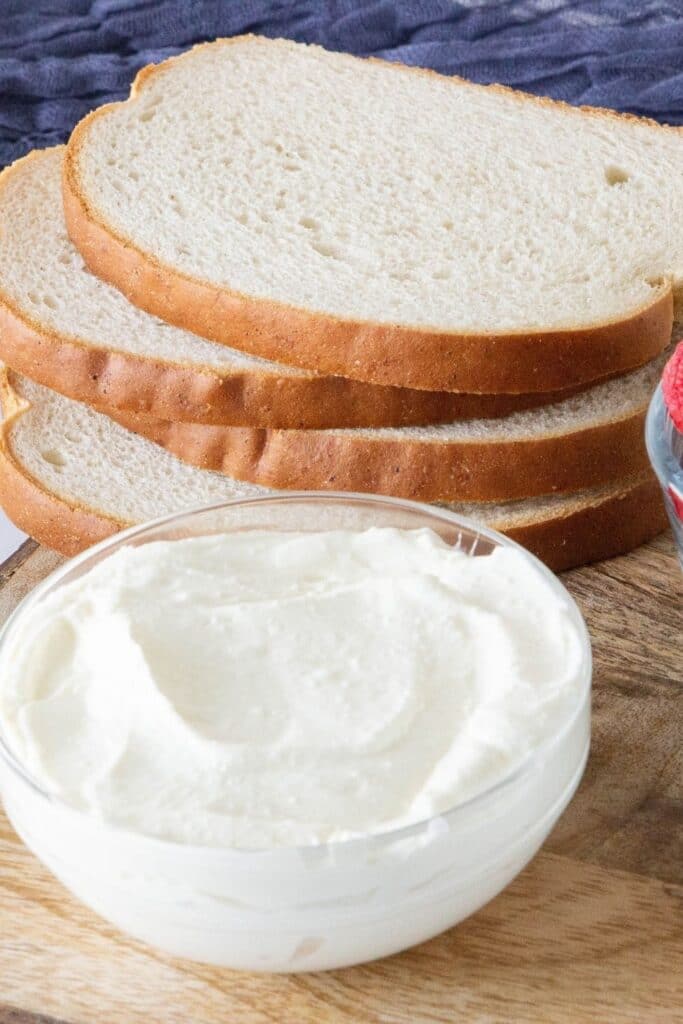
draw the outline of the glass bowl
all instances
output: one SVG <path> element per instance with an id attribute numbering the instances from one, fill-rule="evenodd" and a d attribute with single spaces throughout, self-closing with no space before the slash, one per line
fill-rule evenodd
<path id="1" fill-rule="evenodd" d="M 490 789 L 442 814 L 395 831 L 313 846 L 252 850 L 189 845 L 149 837 L 104 824 L 43 790 L 30 776 L 0 735 L 0 786 L 7 814 L 24 843 L 78 899 L 126 933 L 176 956 L 239 969 L 287 972 L 338 968 L 391 954 L 427 939 L 463 920 L 500 892 L 536 853 L 575 791 L 584 770 L 589 747 L 591 659 L 589 637 L 577 607 L 558 580 L 533 556 L 524 552 L 565 603 L 584 640 L 581 695 L 557 731 L 517 769 Z M 177 515 L 125 531 L 68 562 L 39 585 L 13 613 L 0 635 L 0 686 L 7 638 L 28 608 L 50 592 L 89 570 L 122 546 L 229 531 L 363 529 L 373 526 L 431 529 L 473 557 L 484 557 L 499 545 L 518 547 L 514 542 L 441 509 L 406 501 L 364 495 L 297 493 L 274 497 L 239 500 Z"/>
<path id="2" fill-rule="evenodd" d="M 646 444 L 650 460 L 661 485 L 666 509 L 670 520 L 680 563 L 683 568 L 683 437 L 677 429 L 668 413 L 660 385 L 655 392 L 651 400 L 646 421 Z"/>

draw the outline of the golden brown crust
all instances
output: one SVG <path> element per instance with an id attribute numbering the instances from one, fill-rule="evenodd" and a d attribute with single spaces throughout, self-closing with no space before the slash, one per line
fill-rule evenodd
<path id="1" fill-rule="evenodd" d="M 109 536 L 128 525 L 82 506 L 73 504 L 48 491 L 24 469 L 14 456 L 11 444 L 11 433 L 13 424 L 27 408 L 10 386 L 5 372 L 0 372 L 0 397 L 3 413 L 2 429 L 0 433 L 0 505 L 15 525 L 43 544 L 66 555 L 71 556 Z"/>
<path id="2" fill-rule="evenodd" d="M 568 515 L 529 522 L 509 528 L 506 532 L 517 541 L 527 547 L 556 571 L 626 552 L 651 538 L 666 528 L 667 521 L 658 485 L 652 473 L 648 473 L 638 481 L 625 483 L 623 492 L 595 504 L 577 508 Z M 66 555 L 72 555 L 130 525 L 107 514 L 66 500 L 47 490 L 27 472 L 13 454 L 11 440 L 12 426 L 28 407 L 26 403 L 18 399 L 5 374 L 0 373 L 0 392 L 4 416 L 0 437 L 0 505 L 16 525 L 46 545 Z"/>
<path id="3" fill-rule="evenodd" d="M 579 565 L 624 553 L 644 543 L 665 529 L 667 523 L 658 486 L 654 480 L 648 480 L 614 498 L 576 511 L 567 517 L 510 528 L 505 532 L 533 552 L 552 569 L 558 572 Z M 130 524 L 112 520 L 100 513 L 72 505 L 44 489 L 14 461 L 4 441 L 0 441 L 0 505 L 17 526 L 47 546 L 70 557 Z"/>
<path id="4" fill-rule="evenodd" d="M 613 422 L 562 435 L 507 441 L 431 441 L 409 436 L 396 440 L 361 432 L 345 431 L 290 431 L 221 427 L 163 421 L 102 409 L 121 424 L 159 444 L 186 462 L 242 480 L 276 489 L 336 490 L 374 493 L 425 501 L 506 501 L 594 487 L 641 472 L 649 466 L 643 435 L 647 402 L 635 413 Z"/>
<path id="5" fill-rule="evenodd" d="M 40 543 L 67 556 L 73 556 L 88 547 L 114 534 L 125 526 L 101 515 L 76 506 L 72 506 L 54 494 L 43 489 L 37 481 L 25 474 L 9 455 L 4 445 L 0 443 L 0 505 L 15 525 Z"/>
<path id="6" fill-rule="evenodd" d="M 566 518 L 551 519 L 533 524 L 506 529 L 506 534 L 526 547 L 556 572 L 623 554 L 652 539 L 667 528 L 668 522 L 659 485 L 652 475 L 637 485 L 599 504 L 587 506 L 574 512 Z"/>
<path id="7" fill-rule="evenodd" d="M 0 357 L 16 371 L 75 400 L 133 412 L 150 414 L 164 419 L 226 425 L 250 425 L 290 429 L 341 426 L 408 426 L 478 418 L 499 418 L 520 410 L 534 408 L 569 396 L 574 389 L 553 394 L 505 395 L 482 395 L 424 391 L 372 385 L 333 376 L 284 377 L 245 369 L 223 376 L 210 367 L 187 367 L 115 350 L 100 348 L 46 329 L 20 313 L 0 293 Z"/>
<path id="8" fill-rule="evenodd" d="M 621 319 L 587 327 L 573 327 L 547 332 L 515 332 L 499 335 L 441 332 L 406 326 L 352 320 L 252 297 L 195 278 L 165 265 L 107 226 L 86 199 L 78 179 L 78 155 L 90 122 L 108 111 L 107 105 L 87 116 L 75 129 L 67 147 L 63 181 L 64 203 L 68 232 L 92 271 L 121 290 L 131 302 L 171 323 L 213 340 L 272 360 L 380 384 L 439 391 L 496 392 L 540 392 L 578 385 L 643 364 L 664 349 L 670 340 L 673 318 L 673 296 L 670 281 L 653 286 L 651 302 L 625 312 Z M 144 69 L 135 81 L 133 97 L 152 76 L 167 72 L 170 62 Z M 517 94 L 521 101 L 555 105 L 553 101 Z M 593 116 L 616 117 L 621 115 L 588 109 Z M 404 73 L 426 73 L 421 69 L 404 69 Z"/>

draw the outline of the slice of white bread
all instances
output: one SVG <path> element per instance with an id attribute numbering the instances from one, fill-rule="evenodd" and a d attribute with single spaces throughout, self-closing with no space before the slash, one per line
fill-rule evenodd
<path id="1" fill-rule="evenodd" d="M 545 395 L 489 396 L 430 392 L 366 384 L 340 377 L 324 376 L 270 362 L 211 343 L 165 323 L 132 305 L 116 290 L 89 273 L 67 235 L 61 200 L 61 176 L 64 146 L 30 154 L 0 174 L 0 358 L 23 374 L 78 400 L 151 414 L 175 420 L 276 427 L 306 427 L 420 424 L 477 416 L 501 416 L 520 408 L 528 408 L 548 400 Z"/>
<path id="2" fill-rule="evenodd" d="M 665 347 L 671 334 L 673 301 L 683 295 L 683 132 L 612 112 L 581 109 L 497 87 L 486 87 L 380 61 L 369 61 L 285 41 L 246 36 L 204 45 L 138 74 L 130 101 L 101 107 L 77 126 L 67 147 L 63 190 L 68 230 L 90 268 L 144 309 L 207 338 L 271 359 L 378 383 L 438 390 L 526 392 L 564 388 L 642 365 Z"/>
<path id="3" fill-rule="evenodd" d="M 663 355 L 637 370 L 594 387 L 560 403 L 494 420 L 477 419 L 437 426 L 369 429 L 279 430 L 221 427 L 168 421 L 105 410 L 125 426 L 159 443 L 186 462 L 257 484 L 282 489 L 347 490 L 384 494 L 426 501 L 505 501 L 599 486 L 644 471 L 649 463 L 644 441 L 644 417 L 667 357 Z"/>
<path id="4" fill-rule="evenodd" d="M 101 413 L 6 371 L 0 381 L 4 420 L 0 441 L 0 504 L 17 525 L 43 543 L 70 555 L 132 523 L 212 502 L 275 493 L 210 472 L 190 467 L 154 444 L 124 429 Z M 557 570 L 627 551 L 665 529 L 666 520 L 658 485 L 650 471 L 615 484 L 565 497 L 557 496 L 498 505 L 448 505 L 451 510 L 508 533 Z"/>

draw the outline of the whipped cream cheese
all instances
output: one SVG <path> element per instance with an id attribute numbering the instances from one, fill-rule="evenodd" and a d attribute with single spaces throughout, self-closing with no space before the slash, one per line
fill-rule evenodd
<path id="1" fill-rule="evenodd" d="M 15 755 L 41 785 L 85 813 L 137 833 L 194 844 L 268 848 L 321 843 L 385 831 L 441 813 L 503 779 L 560 727 L 585 690 L 584 640 L 569 601 L 522 551 L 504 546 L 478 558 L 448 545 L 430 530 L 376 529 L 311 533 L 248 531 L 123 547 L 81 577 L 59 587 L 28 609 L 9 636 L 0 667 L 0 726 Z"/>

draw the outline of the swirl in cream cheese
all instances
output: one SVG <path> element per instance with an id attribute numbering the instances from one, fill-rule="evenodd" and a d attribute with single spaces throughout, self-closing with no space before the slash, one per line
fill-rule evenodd
<path id="1" fill-rule="evenodd" d="M 378 528 L 357 532 L 242 532 L 123 547 L 79 578 L 55 589 L 31 608 L 12 635 L 1 665 L 0 722 L 14 753 L 43 786 L 89 814 L 136 832 L 195 844 L 268 847 L 338 840 L 393 829 L 444 811 L 502 779 L 553 733 L 580 696 L 584 643 L 568 601 L 521 551 L 505 547 L 476 558 L 448 545 L 431 531 Z"/>

